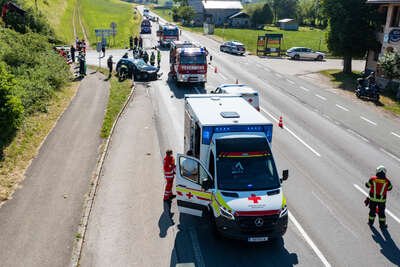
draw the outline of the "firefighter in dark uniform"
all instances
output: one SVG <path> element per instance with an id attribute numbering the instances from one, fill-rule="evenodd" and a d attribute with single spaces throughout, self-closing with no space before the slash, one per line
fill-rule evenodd
<path id="1" fill-rule="evenodd" d="M 368 223 L 371 227 L 373 225 L 376 215 L 378 212 L 379 220 L 379 224 L 381 228 L 387 228 L 385 213 L 387 192 L 392 190 L 392 184 L 386 176 L 386 169 L 383 165 L 376 167 L 376 176 L 371 177 L 367 183 L 366 182 L 366 187 L 370 189 L 369 194 L 369 198 L 366 200 L 370 210 L 369 215 L 369 219 Z"/>

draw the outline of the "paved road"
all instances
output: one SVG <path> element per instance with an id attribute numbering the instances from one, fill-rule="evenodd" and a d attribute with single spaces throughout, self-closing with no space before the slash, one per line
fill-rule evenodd
<path id="1" fill-rule="evenodd" d="M 179 215 L 174 204 L 172 208 L 175 225 L 171 226 L 164 212 L 160 218 L 162 189 L 159 180 L 152 178 L 143 183 L 144 174 L 135 172 L 132 166 L 136 160 L 118 160 L 124 155 L 141 151 L 142 144 L 137 144 L 132 124 L 144 129 L 142 114 L 136 115 L 132 112 L 127 112 L 114 141 L 118 144 L 110 151 L 105 167 L 109 169 L 100 182 L 106 181 L 98 195 L 95 206 L 97 216 L 91 219 L 82 262 L 82 266 L 93 266 L 114 259 L 121 263 L 144 264 L 151 266 L 174 266 L 178 263 L 194 263 L 198 266 L 250 266 L 255 265 L 282 266 L 395 266 L 400 265 L 400 251 L 398 245 L 400 241 L 400 183 L 396 177 L 400 172 L 399 156 L 400 140 L 394 133 L 400 133 L 399 118 L 377 112 L 376 108 L 334 90 L 326 90 L 291 75 L 283 75 L 271 69 L 266 60 L 253 57 L 240 57 L 220 53 L 216 42 L 200 35 L 184 32 L 183 40 L 195 40 L 210 49 L 214 56 L 213 64 L 210 68 L 206 87 L 178 88 L 168 82 L 166 77 L 151 83 L 148 89 L 153 109 L 146 105 L 146 112 L 153 112 L 158 141 L 157 145 L 149 136 L 145 139 L 151 149 L 158 145 L 160 153 L 170 147 L 179 152 L 183 152 L 183 97 L 185 93 L 207 93 L 221 83 L 239 81 L 253 85 L 260 90 L 262 113 L 273 121 L 283 113 L 285 129 L 274 128 L 273 150 L 279 169 L 290 168 L 291 176 L 284 186 L 291 215 L 288 232 L 281 241 L 274 245 L 248 246 L 236 242 L 215 239 L 211 234 L 207 222 Z M 363 183 L 373 172 L 375 166 L 382 163 L 387 166 L 395 188 L 389 196 L 388 215 L 389 231 L 372 230 L 366 225 L 368 211 L 363 205 Z M 163 51 L 162 71 L 167 72 L 168 52 Z M 156 227 L 161 220 L 162 234 L 158 240 L 155 235 L 159 233 Z M 128 246 L 125 250 L 117 250 L 115 241 Z M 110 198 L 123 189 L 125 198 Z M 149 48 L 155 43 L 155 36 L 146 40 Z M 160 171 L 154 169 L 155 175 L 162 179 Z M 153 164 L 147 162 L 145 157 L 142 165 Z M 120 174 L 116 180 L 113 170 Z M 105 222 L 118 222 L 111 226 Z M 218 72 L 214 73 L 214 66 L 218 67 Z M 143 213 L 146 219 L 139 217 Z M 153 190 L 160 192 L 154 195 Z M 158 158 L 161 162 L 161 153 Z"/>
<path id="2" fill-rule="evenodd" d="M 0 210 L 0 265 L 4 267 L 33 266 L 47 266 L 52 267 L 69 265 L 73 243 L 80 219 L 84 194 L 88 191 L 90 179 L 98 158 L 98 149 L 101 142 L 99 135 L 108 96 L 108 83 L 103 81 L 103 77 L 96 74 L 90 74 L 82 82 L 75 98 L 46 140 L 41 149 L 38 156 L 34 159 L 21 186 L 14 195 L 14 197 L 3 205 Z"/>

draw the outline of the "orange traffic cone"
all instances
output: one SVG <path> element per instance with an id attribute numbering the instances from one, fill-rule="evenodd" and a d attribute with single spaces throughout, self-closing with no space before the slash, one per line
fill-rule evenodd
<path id="1" fill-rule="evenodd" d="M 237 85 L 239 81 L 237 80 L 239 79 L 236 79 L 236 83 Z"/>
<path id="2" fill-rule="evenodd" d="M 280 116 L 278 126 L 281 128 L 283 128 L 283 121 L 282 116 Z"/>
<path id="3" fill-rule="evenodd" d="M 215 66 L 214 69 L 214 73 L 218 73 L 217 66 Z"/>

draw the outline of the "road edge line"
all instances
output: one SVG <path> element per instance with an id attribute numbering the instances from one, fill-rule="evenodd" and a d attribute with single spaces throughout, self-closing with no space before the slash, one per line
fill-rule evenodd
<path id="1" fill-rule="evenodd" d="M 79 262 L 81 258 L 81 255 L 86 232 L 95 197 L 99 183 L 99 178 L 103 168 L 103 164 L 108 152 L 109 145 L 113 135 L 115 127 L 124 111 L 131 100 L 133 95 L 135 91 L 135 85 L 133 82 L 131 91 L 122 108 L 118 114 L 113 124 L 108 137 L 104 144 L 103 150 L 100 157 L 96 167 L 96 170 L 93 177 L 90 182 L 89 192 L 86 196 L 86 198 L 84 201 L 83 211 L 76 235 L 79 235 L 79 239 L 75 237 L 71 258 L 70 265 L 72 267 L 76 267 L 80 266 Z"/>
<path id="2" fill-rule="evenodd" d="M 288 213 L 290 221 L 295 225 L 297 229 L 314 252 L 326 267 L 331 267 L 330 263 L 329 263 L 325 257 L 315 244 L 308 235 L 297 220 L 295 218 L 290 211 Z"/>

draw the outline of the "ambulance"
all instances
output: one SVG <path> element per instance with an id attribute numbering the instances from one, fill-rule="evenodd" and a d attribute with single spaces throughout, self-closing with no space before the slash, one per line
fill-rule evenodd
<path id="1" fill-rule="evenodd" d="M 288 211 L 281 183 L 288 178 L 289 170 L 284 170 L 281 178 L 278 174 L 271 148 L 273 124 L 268 120 L 239 95 L 213 94 L 185 95 L 184 134 L 184 143 L 185 155 L 178 154 L 176 160 L 176 182 L 177 204 L 180 212 L 196 216 L 210 218 L 211 224 L 218 234 L 235 239 L 244 240 L 248 242 L 261 242 L 279 238 L 285 234 L 288 222 Z"/>

